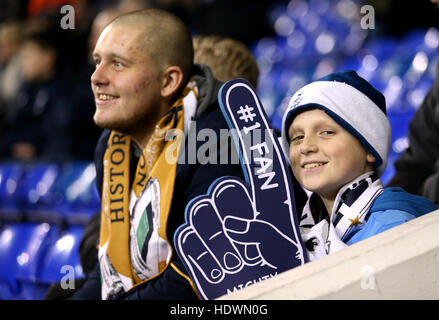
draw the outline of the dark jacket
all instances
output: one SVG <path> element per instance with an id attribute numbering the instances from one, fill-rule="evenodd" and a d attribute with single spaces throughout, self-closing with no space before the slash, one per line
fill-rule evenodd
<path id="1" fill-rule="evenodd" d="M 401 187 L 410 193 L 421 195 L 426 197 L 435 203 L 439 205 L 439 69 L 438 69 L 435 81 L 431 89 L 420 107 L 416 112 L 410 123 L 410 127 L 408 135 L 410 145 L 395 163 L 395 174 L 387 186 Z"/>

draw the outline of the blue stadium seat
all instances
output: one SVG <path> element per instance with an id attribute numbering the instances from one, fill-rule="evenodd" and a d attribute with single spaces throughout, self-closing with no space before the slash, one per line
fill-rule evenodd
<path id="1" fill-rule="evenodd" d="M 63 219 L 56 213 L 51 210 L 51 203 L 45 201 L 49 195 L 53 185 L 60 173 L 60 165 L 52 163 L 28 163 L 25 168 L 25 174 L 18 191 L 23 204 L 22 206 L 29 221 L 60 223 Z"/>
<path id="2" fill-rule="evenodd" d="M 22 185 L 22 179 L 24 175 L 24 167 L 21 163 L 5 162 L 0 164 L 0 219 L 5 222 L 9 222 L 13 221 L 17 222 L 22 220 L 23 216 L 21 205 L 22 205 L 19 192 Z"/>
<path id="3" fill-rule="evenodd" d="M 36 211 L 46 219 L 46 221 L 59 222 L 63 221 L 69 224 L 81 224 L 85 225 L 91 217 L 94 214 L 99 210 L 100 204 L 100 199 L 95 186 L 95 180 L 96 174 L 93 163 L 85 162 L 70 162 L 60 165 L 58 173 L 45 194 L 39 198 L 36 204 Z"/>
<path id="4" fill-rule="evenodd" d="M 39 265 L 49 246 L 51 241 L 58 237 L 59 229 L 55 226 L 44 223 L 37 224 L 33 223 L 19 223 L 6 226 L 2 231 L 0 235 L 0 265 L 0 299 L 22 299 L 26 297 L 31 298 L 23 290 L 22 281 L 31 282 L 35 280 Z"/>
<path id="5" fill-rule="evenodd" d="M 79 226 L 71 227 L 66 231 L 60 232 L 58 228 L 50 237 L 50 241 L 46 241 L 45 246 L 38 258 L 38 264 L 33 264 L 31 268 L 24 269 L 17 272 L 16 277 L 19 288 L 18 292 L 12 297 L 13 299 L 34 300 L 40 300 L 44 298 L 48 291 L 50 285 L 56 282 L 63 281 L 63 276 L 66 285 L 71 285 L 70 280 L 84 277 L 80 263 L 79 252 L 79 247 L 83 232 L 83 227 Z"/>
<path id="6" fill-rule="evenodd" d="M 69 224 L 78 224 L 85 225 L 100 209 L 100 196 L 97 190 L 96 183 L 96 172 L 94 163 L 76 163 L 75 165 L 79 173 L 69 186 L 66 188 L 65 195 L 66 199 L 70 205 L 70 211 L 67 212 L 66 219 Z"/>
<path id="7" fill-rule="evenodd" d="M 57 241 L 53 243 L 42 260 L 36 279 L 36 284 L 47 291 L 48 287 L 52 284 L 60 281 L 68 286 L 72 280 L 85 277 L 82 270 L 79 253 L 79 248 L 84 229 L 84 226 L 70 226 Z"/>

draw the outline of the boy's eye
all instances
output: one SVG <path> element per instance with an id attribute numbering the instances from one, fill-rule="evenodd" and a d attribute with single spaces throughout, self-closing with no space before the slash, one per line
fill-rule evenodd
<path id="1" fill-rule="evenodd" d="M 335 134 L 335 132 L 331 130 L 326 130 L 321 132 L 323 133 L 321 134 L 326 135 L 331 135 Z"/>
<path id="2" fill-rule="evenodd" d="M 299 141 L 303 139 L 304 135 L 296 135 L 291 138 L 291 142 L 295 142 Z"/>

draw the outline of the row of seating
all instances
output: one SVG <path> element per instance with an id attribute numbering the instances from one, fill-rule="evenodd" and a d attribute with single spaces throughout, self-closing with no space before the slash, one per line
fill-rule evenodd
<path id="1" fill-rule="evenodd" d="M 85 162 L 58 163 L 30 162 L 1 162 L 0 167 L 0 262 L 0 300 L 11 299 L 40 300 L 44 298 L 51 284 L 61 281 L 65 288 L 73 288 L 75 279 L 84 278 L 80 262 L 79 247 L 85 226 L 93 215 L 100 211 L 100 198 L 95 185 L 96 173 L 93 163 Z"/>
<path id="2" fill-rule="evenodd" d="M 26 221 L 85 225 L 94 214 L 100 210 L 100 198 L 95 185 L 96 174 L 94 164 L 89 162 L 51 163 L 0 162 L 0 222 L 15 222 Z"/>

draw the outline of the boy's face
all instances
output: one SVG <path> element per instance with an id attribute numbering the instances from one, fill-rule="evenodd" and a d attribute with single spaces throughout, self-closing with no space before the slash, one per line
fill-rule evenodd
<path id="1" fill-rule="evenodd" d="M 294 175 L 301 185 L 307 189 L 316 193 L 328 199 L 335 199 L 339 189 L 362 174 L 373 170 L 374 157 L 366 151 L 360 142 L 337 123 L 323 111 L 318 109 L 303 112 L 296 116 L 289 128 L 290 148 L 289 153 L 289 157 Z"/>

